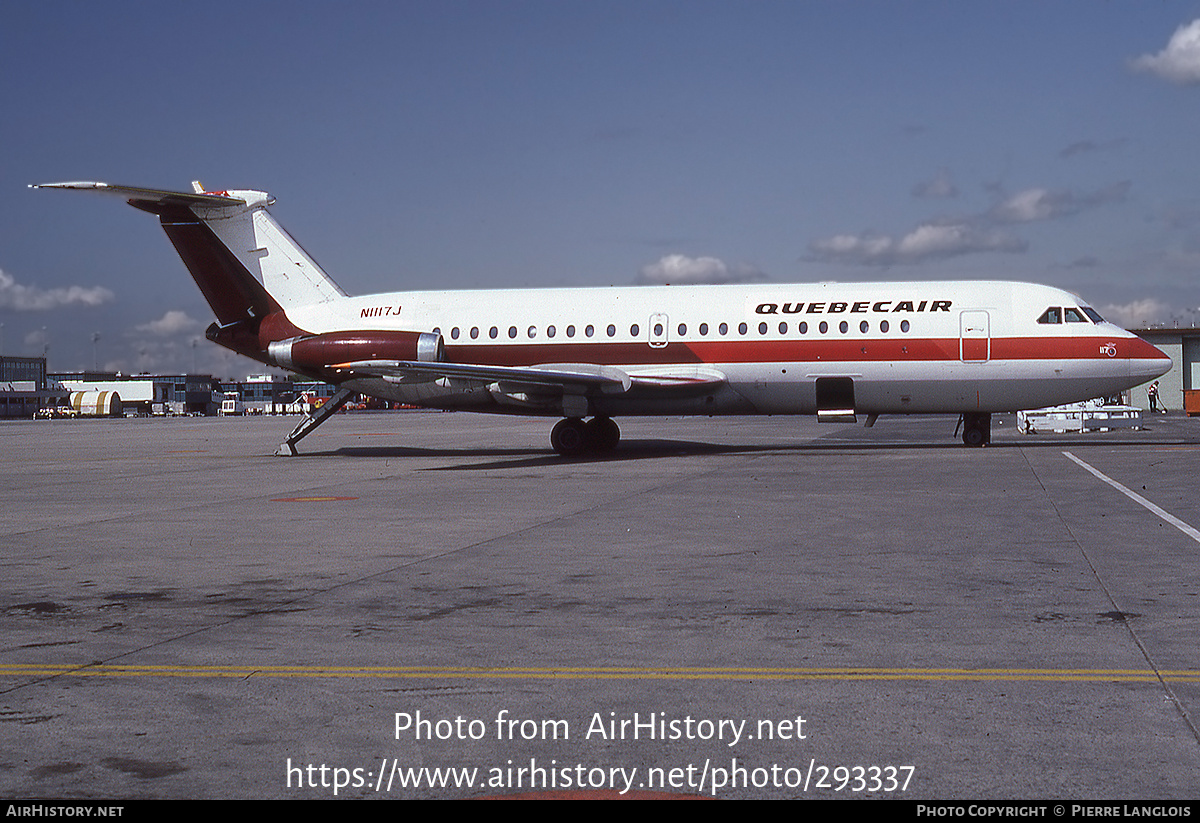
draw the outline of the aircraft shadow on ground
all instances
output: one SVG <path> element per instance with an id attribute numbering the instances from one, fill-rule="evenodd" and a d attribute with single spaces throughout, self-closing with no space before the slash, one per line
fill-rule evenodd
<path id="1" fill-rule="evenodd" d="M 679 457 L 768 453 L 828 453 L 843 452 L 961 450 L 965 448 L 958 440 L 947 437 L 944 442 L 926 440 L 916 441 L 845 439 L 759 444 L 722 444 L 670 439 L 624 439 L 615 451 L 609 453 L 562 457 L 547 449 L 506 449 L 491 447 L 430 448 L 399 446 L 362 446 L 346 447 L 327 452 L 301 453 L 308 457 L 335 456 L 383 459 L 414 458 L 452 458 L 485 461 L 426 468 L 430 471 L 463 471 L 607 463 Z M 1004 439 L 996 441 L 978 451 L 983 452 L 994 449 L 1079 447 L 1101 445 L 1109 447 L 1179 446 L 1200 442 L 1200 438 L 1163 437 L 1099 439 L 1094 435 L 1033 435 L 1016 440 Z"/>

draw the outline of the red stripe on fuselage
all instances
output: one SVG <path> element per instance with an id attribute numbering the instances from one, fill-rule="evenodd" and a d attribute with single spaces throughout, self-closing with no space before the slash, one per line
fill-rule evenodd
<path id="1" fill-rule="evenodd" d="M 888 339 L 753 340 L 749 339 L 673 342 L 662 348 L 653 348 L 643 342 L 603 342 L 446 344 L 448 361 L 483 365 L 526 366 L 553 363 L 593 363 L 605 365 L 674 365 L 782 362 L 876 362 L 935 361 L 956 362 L 960 360 L 960 338 L 900 338 Z M 1163 354 L 1142 339 L 1126 337 L 1033 337 L 999 338 L 990 338 L 990 360 L 1072 360 L 1161 359 Z"/>

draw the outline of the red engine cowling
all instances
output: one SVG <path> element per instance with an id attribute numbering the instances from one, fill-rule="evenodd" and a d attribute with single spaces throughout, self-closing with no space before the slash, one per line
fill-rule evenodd
<path id="1" fill-rule="evenodd" d="M 338 364 L 365 361 L 419 361 L 436 362 L 444 359 L 444 345 L 441 335 L 437 333 L 375 330 L 371 331 L 343 331 L 296 337 L 270 343 L 267 350 L 268 359 L 278 365 L 291 370 L 308 373 L 325 371 Z"/>

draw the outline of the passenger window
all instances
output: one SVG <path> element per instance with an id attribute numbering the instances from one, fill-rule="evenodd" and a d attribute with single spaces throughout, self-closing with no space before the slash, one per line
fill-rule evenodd
<path id="1" fill-rule="evenodd" d="M 575 334 L 575 327 L 569 324 L 566 330 L 566 334 L 568 338 L 573 338 Z"/>
<path id="2" fill-rule="evenodd" d="M 825 321 L 821 321 L 819 325 L 819 329 L 820 333 L 824 334 L 828 332 L 828 323 Z"/>
<path id="3" fill-rule="evenodd" d="M 536 337 L 536 326 L 530 326 L 527 331 L 527 336 L 531 339 Z"/>
<path id="4" fill-rule="evenodd" d="M 478 327 L 472 327 L 470 334 L 471 339 L 477 339 L 479 335 L 479 331 Z"/>
<path id="5" fill-rule="evenodd" d="M 678 336 L 682 336 L 686 335 L 687 328 L 685 324 L 679 324 L 678 329 Z"/>
<path id="6" fill-rule="evenodd" d="M 719 326 L 719 333 L 722 335 L 726 335 L 728 332 L 728 327 L 726 323 L 721 323 Z"/>
<path id="7" fill-rule="evenodd" d="M 635 338 L 638 336 L 640 330 L 638 324 L 632 324 L 630 330 L 630 335 Z"/>
<path id="8" fill-rule="evenodd" d="M 1062 321 L 1061 309 L 1057 307 L 1052 307 L 1047 309 L 1037 321 L 1040 324 L 1060 324 Z"/>
<path id="9" fill-rule="evenodd" d="M 1064 314 L 1066 322 L 1071 323 L 1082 323 L 1087 322 L 1081 311 L 1079 309 L 1071 307 L 1066 307 L 1064 310 Z"/>
<path id="10" fill-rule="evenodd" d="M 594 335 L 594 328 L 591 324 L 585 327 L 585 336 L 589 338 Z"/>
<path id="11" fill-rule="evenodd" d="M 787 330 L 787 322 L 780 322 L 778 328 L 780 335 L 786 334 Z"/>
<path id="12" fill-rule="evenodd" d="M 556 335 L 556 330 L 555 326 L 551 325 L 547 328 L 547 338 L 552 338 Z"/>
<path id="13" fill-rule="evenodd" d="M 807 334 L 808 330 L 807 322 L 800 322 L 798 329 L 800 334 Z"/>
<path id="14" fill-rule="evenodd" d="M 489 329 L 489 336 L 493 339 L 497 338 L 498 334 L 498 328 L 494 326 Z"/>
<path id="15" fill-rule="evenodd" d="M 740 323 L 738 328 L 739 334 L 745 335 L 748 330 L 747 324 L 743 322 L 744 323 Z"/>
<path id="16" fill-rule="evenodd" d="M 452 339 L 457 340 L 460 335 L 460 330 L 458 327 L 454 327 L 451 332 Z"/>
<path id="17" fill-rule="evenodd" d="M 607 336 L 611 337 L 615 336 L 616 332 L 616 326 L 611 324 L 607 328 Z"/>
<path id="18" fill-rule="evenodd" d="M 702 336 L 706 336 L 708 332 L 708 323 L 701 323 L 699 327 L 699 331 Z"/>
<path id="19" fill-rule="evenodd" d="M 758 330 L 761 336 L 767 334 L 768 326 L 766 322 L 759 322 Z"/>

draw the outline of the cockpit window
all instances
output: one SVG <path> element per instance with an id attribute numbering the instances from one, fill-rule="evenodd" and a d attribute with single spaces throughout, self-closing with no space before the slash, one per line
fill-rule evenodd
<path id="1" fill-rule="evenodd" d="M 1084 316 L 1081 310 L 1073 307 L 1066 307 L 1064 310 L 1065 320 L 1069 323 L 1084 323 L 1088 321 Z"/>
<path id="2" fill-rule="evenodd" d="M 1058 307 L 1052 307 L 1047 309 L 1037 321 L 1040 324 L 1058 324 L 1062 323 L 1062 310 Z"/>
<path id="3" fill-rule="evenodd" d="M 1099 324 L 1105 322 L 1101 315 L 1095 310 L 1089 307 L 1082 307 L 1082 311 L 1095 323 Z"/>

